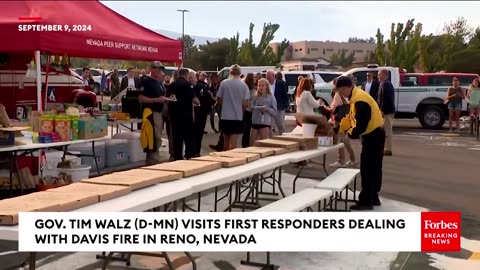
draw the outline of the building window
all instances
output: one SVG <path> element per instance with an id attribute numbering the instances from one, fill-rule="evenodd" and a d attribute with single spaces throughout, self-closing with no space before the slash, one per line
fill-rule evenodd
<path id="1" fill-rule="evenodd" d="M 307 49 L 307 54 L 310 54 L 310 50 L 312 49 L 308 48 Z"/>
<path id="2" fill-rule="evenodd" d="M 355 52 L 359 53 L 363 53 L 363 50 L 355 50 Z"/>
<path id="3" fill-rule="evenodd" d="M 303 51 L 302 47 L 301 49 L 300 47 L 299 51 Z"/>
<path id="4" fill-rule="evenodd" d="M 309 50 L 314 51 L 318 51 L 318 48 L 312 48 Z"/>
<path id="5" fill-rule="evenodd" d="M 327 52 L 333 52 L 335 50 L 331 49 L 326 49 Z"/>
<path id="6" fill-rule="evenodd" d="M 327 50 L 323 49 L 323 55 L 325 55 L 326 51 Z"/>
<path id="7" fill-rule="evenodd" d="M 299 49 L 295 49 L 295 52 L 299 51 L 297 50 Z"/>

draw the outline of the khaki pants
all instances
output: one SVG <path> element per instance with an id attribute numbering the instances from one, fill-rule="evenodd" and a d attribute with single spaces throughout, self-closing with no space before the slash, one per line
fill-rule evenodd
<path id="1" fill-rule="evenodd" d="M 392 151 L 392 142 L 393 128 L 394 114 L 385 114 L 383 118 L 384 118 L 384 127 L 386 135 L 385 148 L 385 150 L 390 151 Z"/>
<path id="2" fill-rule="evenodd" d="M 160 160 L 159 149 L 162 145 L 162 140 L 163 126 L 164 126 L 162 114 L 161 112 L 153 112 L 154 130 L 154 135 L 156 143 L 157 148 L 155 152 L 156 153 L 148 153 L 147 156 L 147 161 L 152 161 L 152 159 L 157 162 L 161 161 Z"/>
<path id="3" fill-rule="evenodd" d="M 355 162 L 355 153 L 351 144 L 351 140 L 348 136 L 347 134 L 343 133 L 339 134 L 335 133 L 334 137 L 333 135 L 334 144 L 340 143 L 344 142 L 344 147 L 340 148 L 339 147 L 337 161 L 343 164 L 347 163 L 346 162 L 345 154 L 345 150 L 347 150 L 349 154 L 349 157 L 351 162 Z"/>

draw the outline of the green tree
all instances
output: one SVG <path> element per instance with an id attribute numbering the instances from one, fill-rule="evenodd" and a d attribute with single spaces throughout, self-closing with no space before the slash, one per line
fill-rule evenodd
<path id="1" fill-rule="evenodd" d="M 480 49 L 480 27 L 477 27 L 472 36 L 469 42 L 468 47 L 468 48 L 473 49 Z"/>
<path id="2" fill-rule="evenodd" d="M 249 27 L 249 37 L 243 41 L 239 49 L 237 60 L 239 65 L 275 65 L 279 64 L 281 58 L 286 48 L 288 47 L 289 43 L 287 40 L 283 40 L 277 53 L 276 54 L 269 45 L 273 40 L 276 32 L 280 26 L 277 24 L 266 23 L 263 27 L 263 31 L 259 41 L 258 45 L 253 42 L 253 35 L 254 25 L 252 22 Z"/>
<path id="3" fill-rule="evenodd" d="M 92 64 L 94 63 L 94 59 L 84 58 L 80 58 L 74 57 L 76 58 L 71 57 L 73 58 L 70 58 L 70 66 L 72 67 L 79 68 L 88 67 Z"/>
<path id="4" fill-rule="evenodd" d="M 477 64 L 480 62 L 480 49 L 467 49 L 453 54 L 448 64 L 447 69 L 450 72 L 460 72 L 473 73 L 480 74 L 480 65 Z"/>
<path id="5" fill-rule="evenodd" d="M 231 65 L 235 63 L 237 63 L 238 59 L 239 49 L 239 34 L 237 31 L 237 34 L 229 39 L 230 43 L 229 44 L 229 51 L 227 55 L 227 60 L 226 58 L 227 65 Z"/>
<path id="6" fill-rule="evenodd" d="M 355 59 L 355 55 L 353 51 L 351 52 L 347 55 L 346 50 L 344 49 L 338 54 L 334 53 L 330 58 L 332 65 L 344 67 L 350 67 Z"/>

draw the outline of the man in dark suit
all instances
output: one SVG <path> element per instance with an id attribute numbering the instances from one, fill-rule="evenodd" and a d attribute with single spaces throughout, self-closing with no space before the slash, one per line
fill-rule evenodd
<path id="1" fill-rule="evenodd" d="M 376 100 L 378 95 L 379 85 L 378 81 L 374 78 L 374 73 L 372 72 L 368 72 L 367 75 L 367 81 L 363 83 L 361 88 L 368 93 Z"/>
<path id="2" fill-rule="evenodd" d="M 133 68 L 128 68 L 127 71 L 127 76 L 124 76 L 121 81 L 120 90 L 121 91 L 122 91 L 127 88 L 137 89 L 141 89 L 140 88 L 141 81 L 139 77 L 134 75 L 134 73 Z"/>
<path id="3" fill-rule="evenodd" d="M 275 125 L 277 130 L 280 135 L 285 132 L 285 114 L 286 108 L 287 110 L 289 106 L 288 91 L 288 87 L 285 81 L 281 80 L 284 78 L 280 72 L 276 74 L 272 69 L 266 72 L 266 77 L 270 84 L 270 88 L 271 92 L 276 99 L 277 105 L 277 113 L 275 119 Z"/>
<path id="4" fill-rule="evenodd" d="M 392 144 L 393 126 L 393 122 L 396 109 L 395 106 L 395 91 L 393 86 L 389 79 L 389 74 L 388 70 L 383 69 L 378 71 L 378 77 L 380 82 L 377 102 L 382 113 L 383 118 L 384 122 L 384 127 L 386 135 L 384 154 L 386 156 L 392 156 Z"/>

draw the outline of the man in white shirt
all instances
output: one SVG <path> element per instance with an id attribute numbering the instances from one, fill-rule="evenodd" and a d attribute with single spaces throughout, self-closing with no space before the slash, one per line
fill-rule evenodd
<path id="1" fill-rule="evenodd" d="M 287 85 L 285 81 L 276 79 L 275 70 L 268 70 L 266 74 L 266 78 L 270 84 L 270 88 L 272 95 L 276 98 L 277 106 L 277 113 L 275 119 L 275 125 L 277 129 L 279 136 L 285 132 L 285 111 L 289 106 L 288 89 Z"/>
<path id="2" fill-rule="evenodd" d="M 120 91 L 122 91 L 127 88 L 136 89 L 140 89 L 140 78 L 137 76 L 135 76 L 133 68 L 128 68 L 127 71 L 127 76 L 125 76 L 123 77 L 121 82 Z"/>
<path id="3" fill-rule="evenodd" d="M 377 98 L 378 91 L 379 87 L 379 83 L 374 79 L 374 73 L 372 72 L 368 72 L 367 75 L 367 81 L 363 84 L 361 88 L 368 93 L 376 100 Z"/>

